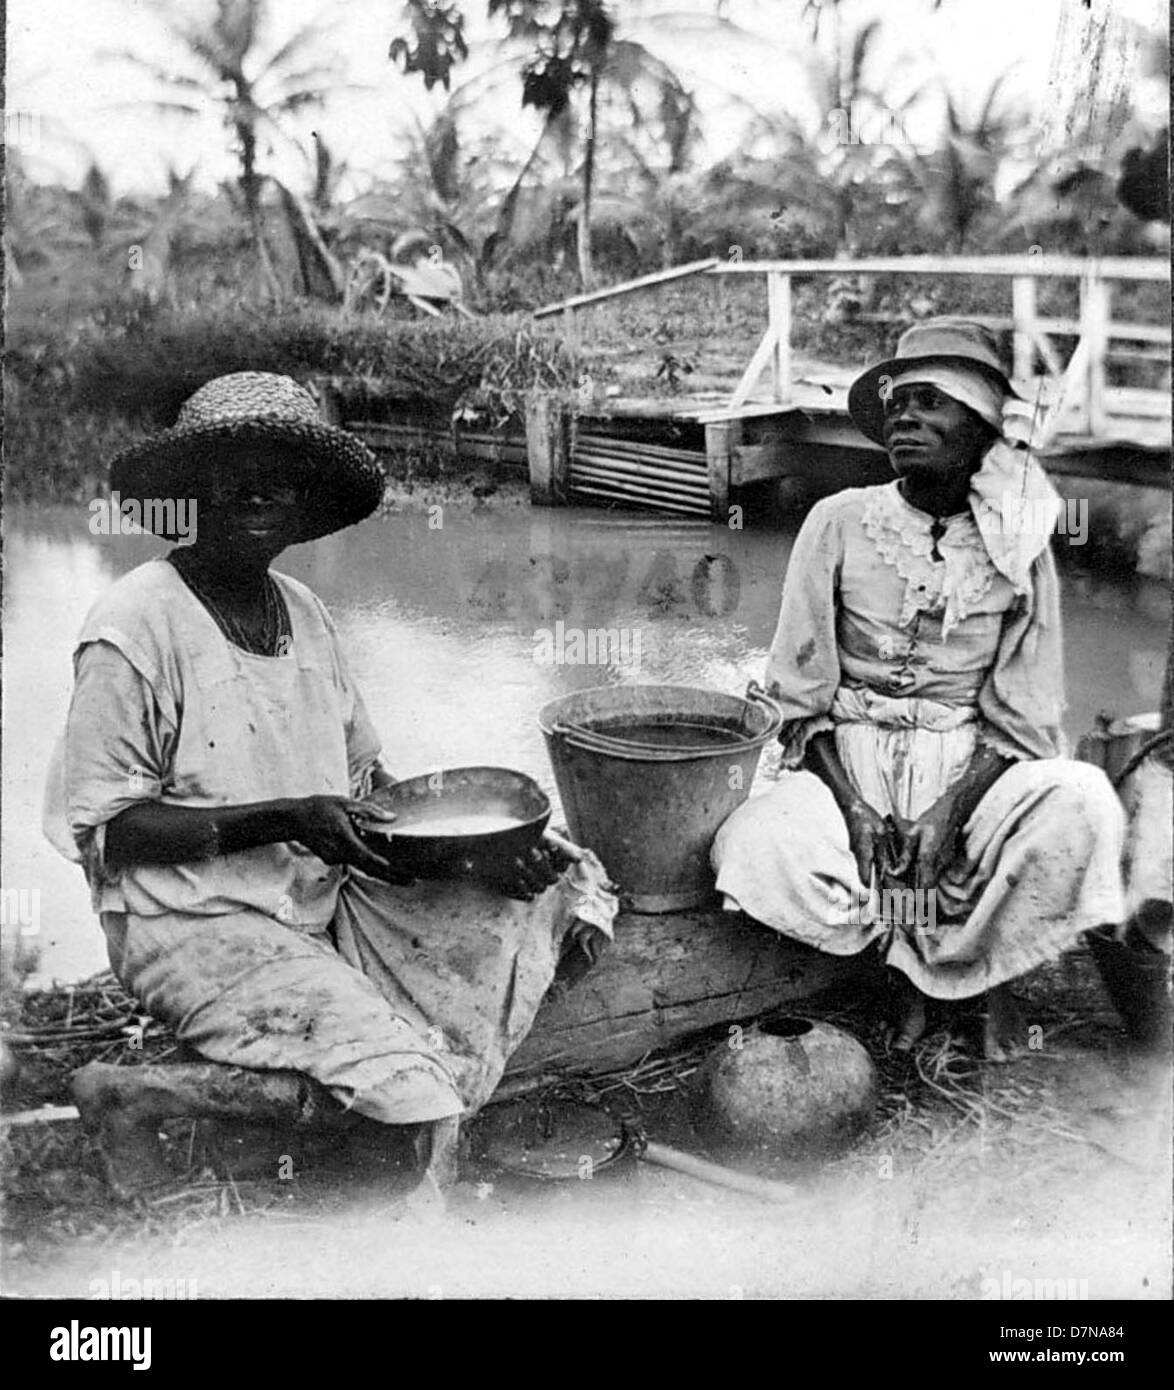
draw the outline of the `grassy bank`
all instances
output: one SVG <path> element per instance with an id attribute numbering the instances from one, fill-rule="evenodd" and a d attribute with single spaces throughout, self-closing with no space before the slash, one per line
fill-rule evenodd
<path id="1" fill-rule="evenodd" d="M 479 420 L 481 429 L 518 429 L 526 391 L 571 388 L 580 368 L 559 338 L 533 332 L 526 317 L 499 315 L 476 320 L 386 321 L 300 305 L 263 315 L 240 307 L 178 313 L 125 307 L 122 314 L 90 319 L 66 332 L 42 323 L 26 325 L 10 344 L 5 381 L 7 489 L 11 501 L 76 501 L 99 495 L 110 455 L 145 434 L 172 424 L 183 401 L 212 376 L 247 370 L 279 372 L 308 383 L 322 376 L 345 391 L 344 409 L 376 418 L 383 412 L 403 412 L 443 430 L 457 417 Z M 453 460 L 441 444 L 434 451 L 419 450 L 392 474 L 443 479 L 455 473 Z"/>
<path id="2" fill-rule="evenodd" d="M 237 370 L 274 370 L 307 382 L 326 377 L 342 390 L 343 417 L 408 420 L 432 429 L 432 437 L 383 453 L 389 507 L 524 499 L 524 490 L 504 471 L 459 457 L 453 426 L 519 437 L 525 396 L 531 390 L 556 390 L 587 406 L 605 406 L 609 395 L 667 397 L 701 391 L 730 391 L 746 366 L 766 324 L 765 294 L 759 277 L 695 277 L 604 303 L 579 314 L 572 338 L 559 318 L 536 322 L 525 313 L 428 320 L 358 314 L 300 303 L 262 313 L 222 294 L 170 308 L 95 298 L 80 316 L 31 312 L 44 287 L 22 289 L 12 319 L 5 380 L 7 495 L 10 501 L 80 502 L 103 494 L 109 456 L 133 440 L 172 423 L 183 401 L 210 377 Z M 859 365 L 890 352 L 900 329 L 918 315 L 1009 312 L 982 277 L 841 277 L 795 281 L 793 339 L 799 376 L 824 364 Z M 1076 564 L 1169 578 L 1169 518 L 1166 494 L 1065 478 L 1062 490 L 1089 501 L 1092 543 L 1068 557 Z M 1159 285 L 1121 286 L 1129 301 L 1114 312 L 1144 320 L 1160 317 Z M 1040 287 L 1040 313 L 1075 314 L 1075 286 L 1056 281 Z"/>

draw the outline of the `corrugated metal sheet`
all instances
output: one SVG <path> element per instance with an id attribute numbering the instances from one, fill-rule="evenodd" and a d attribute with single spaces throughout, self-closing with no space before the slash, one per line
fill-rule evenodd
<path id="1" fill-rule="evenodd" d="M 595 505 L 603 502 L 691 516 L 708 517 L 710 507 L 706 457 L 702 453 L 590 433 L 578 433 L 571 457 L 570 480 L 571 499 Z"/>

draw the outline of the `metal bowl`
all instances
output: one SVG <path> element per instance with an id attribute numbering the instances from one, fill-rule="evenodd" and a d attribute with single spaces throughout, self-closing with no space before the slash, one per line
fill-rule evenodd
<path id="1" fill-rule="evenodd" d="M 510 769 L 494 767 L 466 767 L 425 774 L 379 789 L 367 801 L 395 813 L 396 821 L 385 825 L 372 821 L 361 826 L 362 836 L 373 848 L 423 877 L 474 868 L 479 863 L 509 861 L 538 845 L 552 813 L 549 798 L 532 778 Z"/>

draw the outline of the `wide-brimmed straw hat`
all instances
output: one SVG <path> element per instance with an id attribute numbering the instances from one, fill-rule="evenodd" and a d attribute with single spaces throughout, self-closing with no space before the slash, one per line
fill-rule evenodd
<path id="1" fill-rule="evenodd" d="M 979 371 L 1008 395 L 1016 395 L 1005 371 L 994 334 L 984 326 L 964 319 L 941 317 L 910 327 L 899 339 L 894 356 L 869 368 L 853 382 L 848 395 L 848 413 L 862 433 L 874 442 L 883 443 L 883 431 L 885 392 L 882 377 L 894 378 L 920 366 L 947 364 Z"/>
<path id="2" fill-rule="evenodd" d="M 322 421 L 312 394 L 289 377 L 266 372 L 242 372 L 215 378 L 196 391 L 181 407 L 175 426 L 141 441 L 118 454 L 110 463 L 110 486 L 124 504 L 127 500 L 205 498 L 218 463 L 219 444 L 261 442 L 283 447 L 289 454 L 289 480 L 307 490 L 300 540 L 311 540 L 358 522 L 377 510 L 383 495 L 384 478 L 374 454 L 354 434 Z M 148 518 L 156 511 L 143 509 Z"/>

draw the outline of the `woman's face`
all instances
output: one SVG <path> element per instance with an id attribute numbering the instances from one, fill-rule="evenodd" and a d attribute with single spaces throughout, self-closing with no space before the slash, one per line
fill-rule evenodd
<path id="1" fill-rule="evenodd" d="M 978 414 L 930 384 L 912 383 L 895 387 L 886 400 L 883 429 L 884 443 L 894 470 L 900 477 L 919 475 L 926 479 L 942 480 L 951 475 L 969 476 L 977 469 L 991 439 L 991 430 Z"/>
<path id="2" fill-rule="evenodd" d="M 303 515 L 303 488 L 289 479 L 296 474 L 287 450 L 264 444 L 229 444 L 219 452 L 208 495 L 201 502 L 198 518 L 197 540 L 249 567 L 267 563 L 300 538 Z"/>

